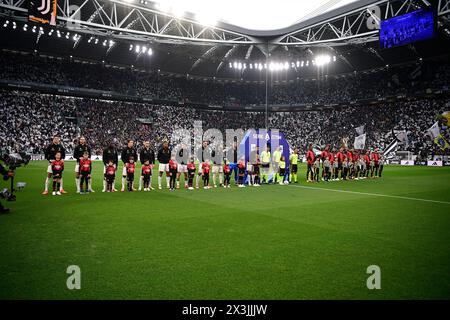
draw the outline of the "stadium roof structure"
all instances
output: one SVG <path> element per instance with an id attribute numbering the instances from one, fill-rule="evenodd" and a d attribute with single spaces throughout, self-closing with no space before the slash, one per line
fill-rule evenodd
<path id="1" fill-rule="evenodd" d="M 58 0 L 58 11 L 57 27 L 30 24 L 28 20 L 28 0 L 0 0 L 0 17 L 5 21 L 15 21 L 14 25 L 5 23 L 0 42 L 1 47 L 67 56 L 74 56 L 87 59 L 187 75 L 248 80 L 261 80 L 264 76 L 260 66 L 273 62 L 286 64 L 290 67 L 275 76 L 287 80 L 317 74 L 317 67 L 303 65 L 322 55 L 333 57 L 333 61 L 322 70 L 325 74 L 342 73 L 379 67 L 442 54 L 448 54 L 450 0 L 438 0 L 431 3 L 426 0 L 336 0 L 300 1 L 287 2 L 283 9 L 283 2 L 277 3 L 281 10 L 267 14 L 267 9 L 242 9 L 240 15 L 234 15 L 232 10 L 223 10 L 223 6 L 233 7 L 233 1 L 224 3 L 217 9 L 217 1 L 141 0 Z M 437 12 L 439 33 L 436 39 L 386 51 L 380 50 L 378 43 L 379 21 L 430 6 Z M 253 5 L 264 7 L 264 0 Z M 245 13 L 250 17 L 245 22 Z M 190 5 L 182 7 L 182 3 Z"/>

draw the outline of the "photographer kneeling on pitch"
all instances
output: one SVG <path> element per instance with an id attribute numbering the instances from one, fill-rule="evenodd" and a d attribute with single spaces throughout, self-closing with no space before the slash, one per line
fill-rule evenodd
<path id="1" fill-rule="evenodd" d="M 3 175 L 3 179 L 6 180 L 10 179 L 9 178 L 14 176 L 14 172 L 13 171 L 9 171 L 4 168 L 2 164 L 0 164 L 0 174 Z M 9 212 L 9 210 L 8 208 L 4 208 L 0 201 L 0 213 L 5 213 Z"/>

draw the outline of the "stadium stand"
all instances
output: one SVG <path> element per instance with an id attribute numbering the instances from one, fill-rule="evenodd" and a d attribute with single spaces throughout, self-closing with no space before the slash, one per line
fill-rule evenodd
<path id="1" fill-rule="evenodd" d="M 0 147 L 13 151 L 25 148 L 30 153 L 41 153 L 55 132 L 61 134 L 63 144 L 70 150 L 76 137 L 81 134 L 85 135 L 96 154 L 100 154 L 103 147 L 110 141 L 115 140 L 121 145 L 130 137 L 140 142 L 149 138 L 156 148 L 164 138 L 170 138 L 172 131 L 177 128 L 192 129 L 195 120 L 202 120 L 204 129 L 213 127 L 221 130 L 241 128 L 264 128 L 264 114 L 260 112 L 216 111 L 197 109 L 191 107 L 159 105 L 58 96 L 30 92 L 8 91 L 1 91 L 0 110 L 2 114 Z M 350 105 L 333 109 L 293 112 L 273 112 L 269 114 L 269 127 L 278 129 L 284 133 L 291 146 L 298 146 L 303 152 L 309 142 L 320 146 L 329 143 L 336 148 L 340 143 L 340 137 L 348 136 L 352 142 L 358 126 L 365 125 L 368 133 L 366 146 L 382 148 L 393 139 L 392 130 L 407 130 L 409 144 L 406 150 L 422 154 L 424 157 L 442 153 L 430 139 L 425 135 L 425 131 L 431 126 L 436 115 L 448 109 L 450 102 L 449 98 L 433 98 L 431 99 L 412 99 L 401 102 L 383 102 L 375 105 L 361 106 Z M 143 124 L 137 119 L 151 119 L 151 123 Z"/>
<path id="2" fill-rule="evenodd" d="M 100 63 L 71 59 L 3 51 L 0 61 L 0 77 L 3 82 L 12 81 L 23 83 L 34 83 L 110 91 L 126 95 L 173 101 L 179 101 L 228 106 L 264 105 L 265 87 L 263 83 L 231 82 L 223 83 L 192 79 L 170 77 L 166 75 L 160 75 L 158 71 L 143 71 L 122 67 L 104 66 Z M 405 96 L 424 95 L 429 91 L 448 89 L 450 66 L 444 59 L 423 62 L 375 69 L 347 74 L 300 79 L 286 83 L 275 82 L 269 89 L 269 103 L 275 105 L 295 105 L 300 104 L 329 105 L 349 102 L 358 100 L 377 99 L 389 96 Z M 420 73 L 416 72 L 419 67 Z"/>

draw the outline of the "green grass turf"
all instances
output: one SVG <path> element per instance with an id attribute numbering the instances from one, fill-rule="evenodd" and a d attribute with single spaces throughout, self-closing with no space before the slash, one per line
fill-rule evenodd
<path id="1" fill-rule="evenodd" d="M 162 191 L 101 194 L 101 163 L 94 163 L 94 194 L 78 195 L 74 193 L 73 163 L 67 163 L 64 178 L 65 188 L 70 194 L 59 197 L 41 195 L 46 167 L 45 162 L 33 162 L 27 167 L 18 169 L 16 181 L 27 181 L 26 190 L 17 193 L 17 202 L 7 204 L 12 210 L 11 214 L 0 216 L 0 298 L 53 299 L 370 299 L 450 299 L 450 168 L 386 166 L 383 178 L 374 180 L 306 184 L 303 179 L 305 168 L 301 167 L 301 184 L 285 186 L 271 185 L 258 188 Z M 384 194 L 449 202 L 439 203 L 301 188 L 301 186 Z M 366 286 L 366 268 L 373 263 L 381 268 L 381 290 L 368 290 Z M 81 290 L 68 290 L 66 286 L 66 267 L 77 264 L 81 269 Z"/>

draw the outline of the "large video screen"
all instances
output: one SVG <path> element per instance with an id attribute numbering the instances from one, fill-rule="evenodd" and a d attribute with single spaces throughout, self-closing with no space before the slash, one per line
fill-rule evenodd
<path id="1" fill-rule="evenodd" d="M 380 28 L 380 45 L 382 49 L 405 45 L 413 42 L 425 40 L 434 37 L 435 33 L 434 15 L 432 11 L 426 10 L 419 10 L 401 16 L 381 21 Z"/>

